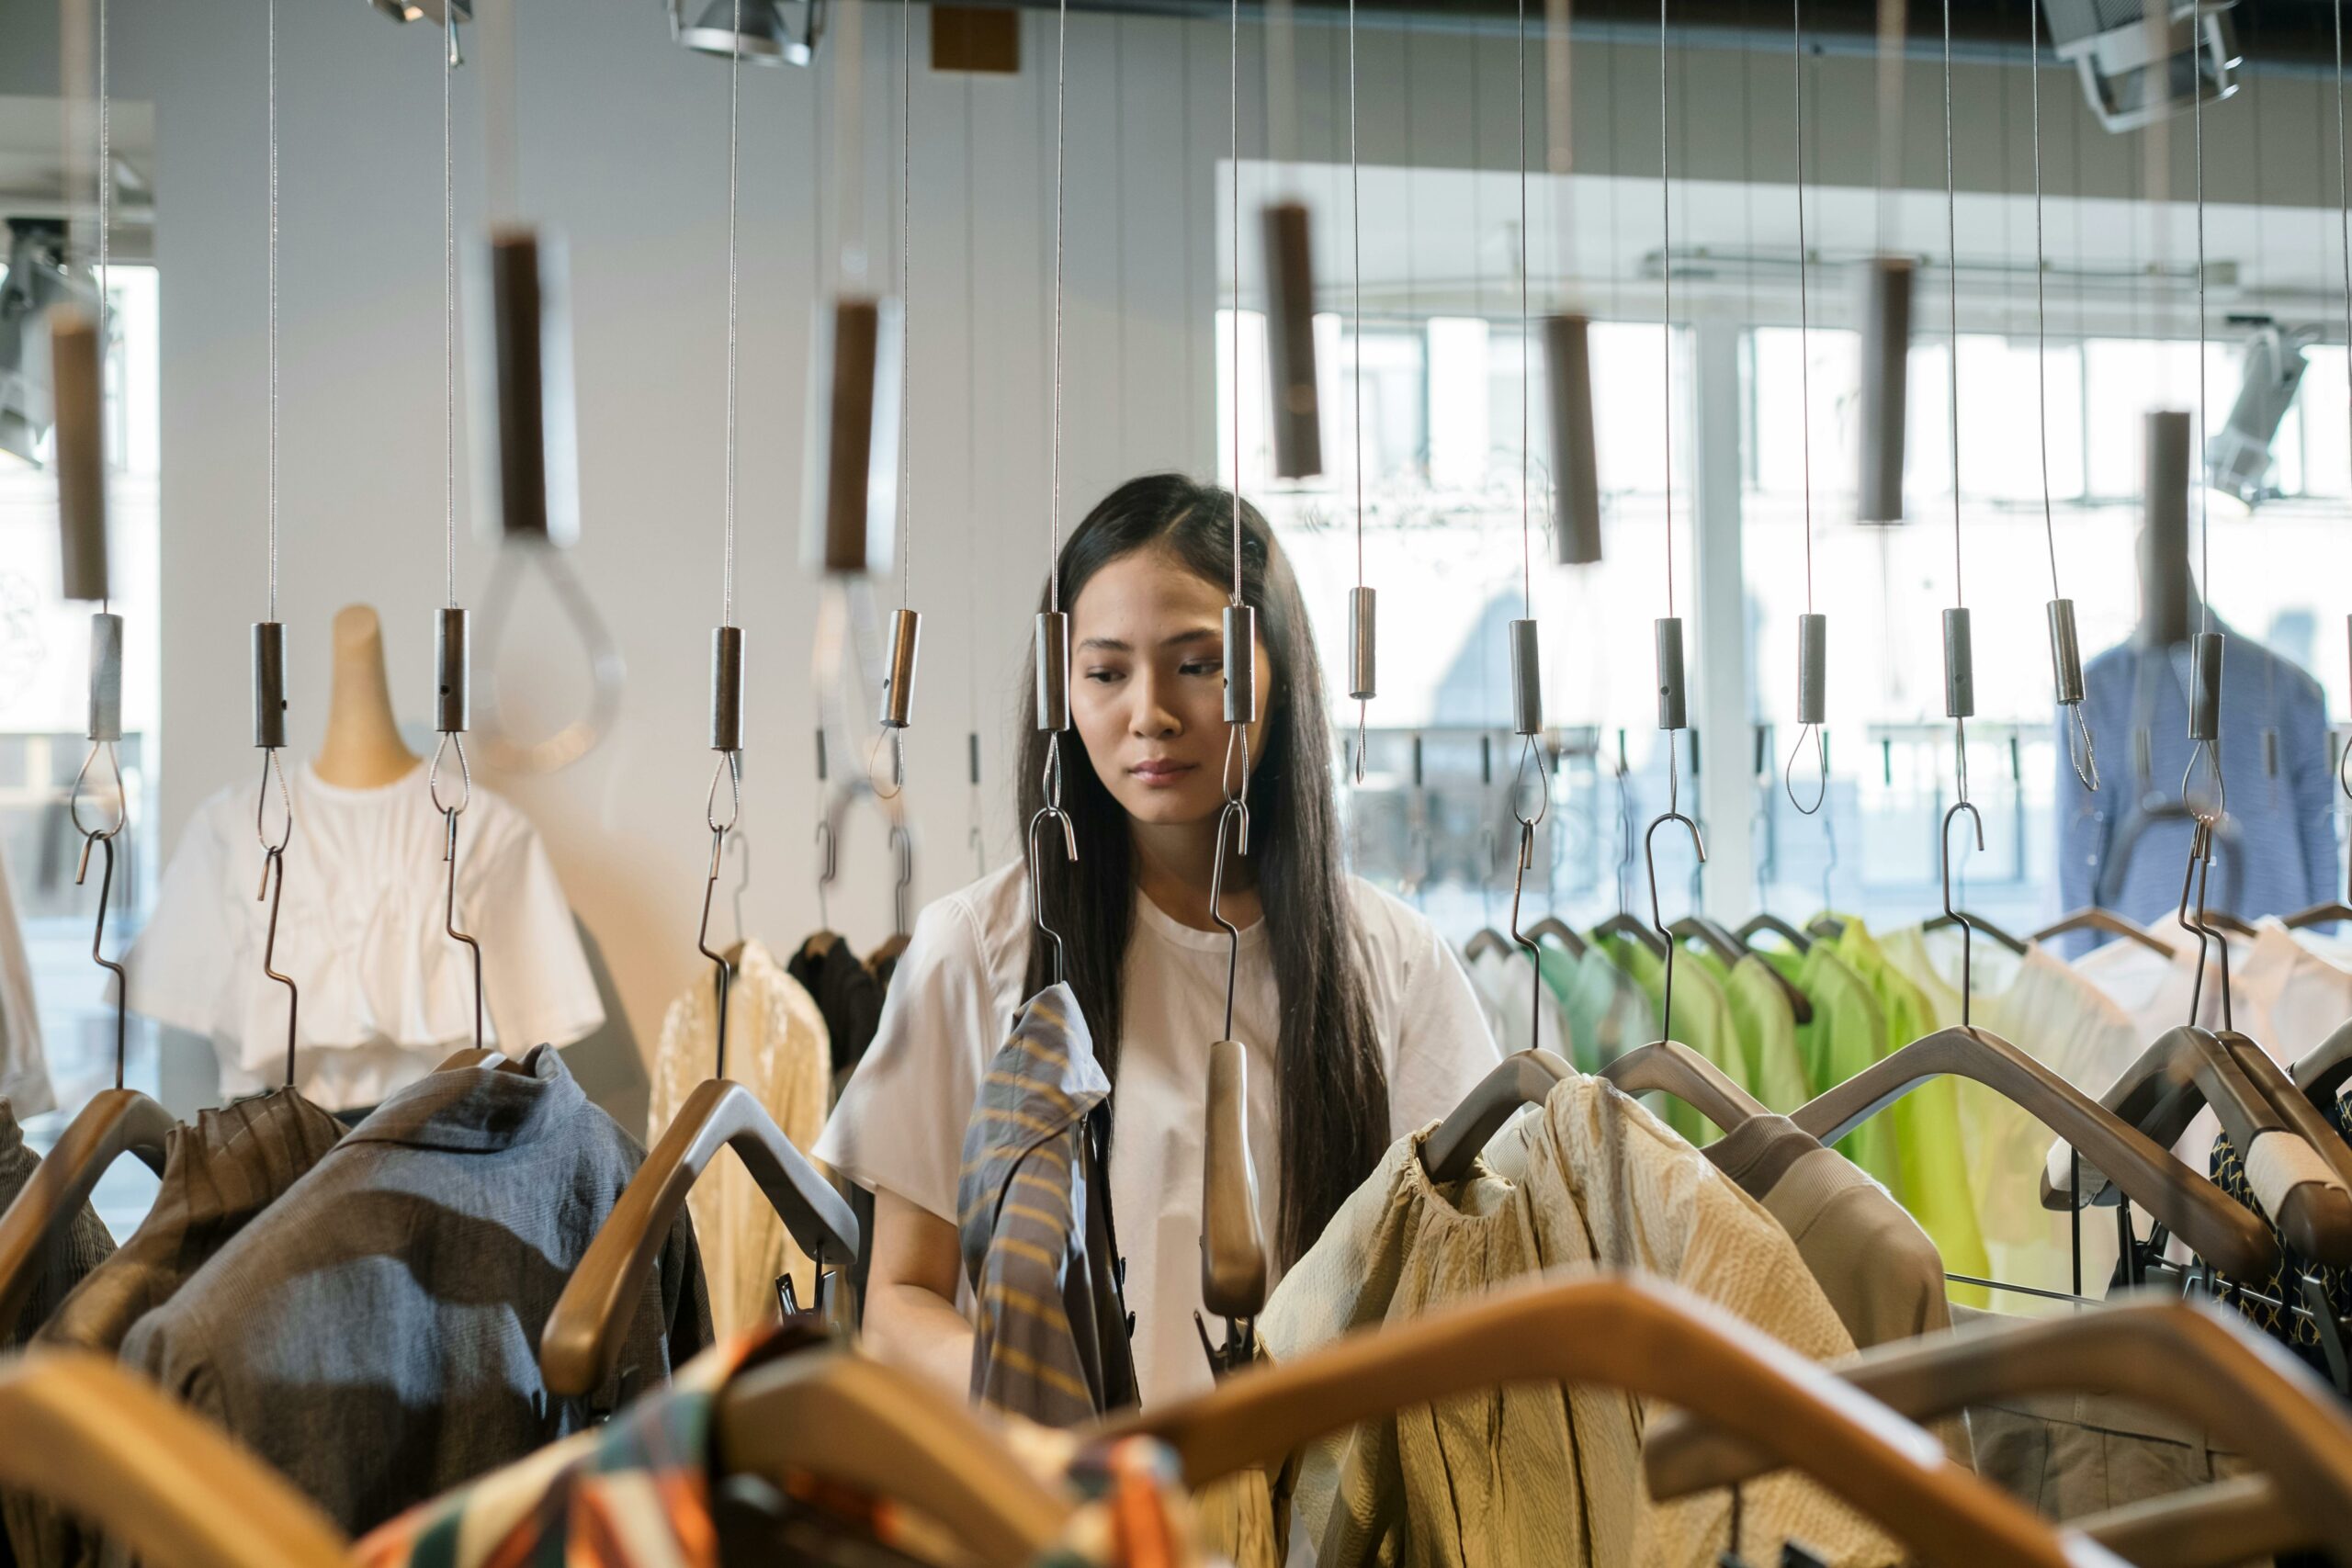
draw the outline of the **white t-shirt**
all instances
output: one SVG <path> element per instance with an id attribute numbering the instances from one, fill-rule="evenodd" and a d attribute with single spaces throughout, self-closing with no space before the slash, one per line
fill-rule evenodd
<path id="1" fill-rule="evenodd" d="M 9 1100 L 19 1121 L 55 1108 L 53 1089 L 46 1066 L 31 972 L 15 909 L 5 853 L 0 853 L 0 1100 Z"/>
<path id="2" fill-rule="evenodd" d="M 474 1009 L 471 959 L 445 931 L 444 819 L 429 800 L 422 765 L 389 785 L 359 790 L 323 783 L 305 762 L 288 774 L 295 825 L 286 853 L 275 966 L 300 986 L 297 1085 L 317 1105 L 334 1110 L 371 1106 L 431 1070 L 449 1050 L 472 1043 Z M 213 1040 L 225 1096 L 277 1085 L 284 1077 L 287 991 L 262 972 L 268 903 L 255 898 L 264 860 L 254 822 L 254 784 L 230 785 L 198 807 L 166 868 L 153 914 L 126 955 L 130 1010 Z M 457 922 L 481 944 L 485 1043 L 570 1045 L 601 1026 L 605 1014 L 567 902 L 537 829 L 509 803 L 478 786 L 460 818 Z"/>
<path id="3" fill-rule="evenodd" d="M 1126 1266 L 1125 1301 L 1136 1320 L 1133 1344 L 1141 1399 L 1147 1407 L 1205 1390 L 1212 1381 L 1191 1315 L 1200 1307 L 1200 1221 L 1208 1046 L 1223 1034 L 1227 937 L 1182 926 L 1139 895 L 1125 973 L 1110 1186 L 1114 1226 Z M 1001 1047 L 1024 993 L 1031 917 L 1026 878 L 1017 863 L 923 909 L 895 972 L 875 1039 L 840 1098 L 815 1155 L 861 1185 L 891 1191 L 954 1224 L 965 1131 L 987 1061 Z M 1460 963 L 1424 917 L 1358 879 L 1350 878 L 1365 941 L 1365 981 L 1389 1089 L 1391 1139 L 1447 1115 L 1500 1057 Z M 1249 1047 L 1249 1128 L 1264 1231 L 1271 1246 L 1279 1233 L 1281 1182 L 1276 1050 L 1277 991 L 1263 921 L 1241 934 L 1232 1034 Z"/>

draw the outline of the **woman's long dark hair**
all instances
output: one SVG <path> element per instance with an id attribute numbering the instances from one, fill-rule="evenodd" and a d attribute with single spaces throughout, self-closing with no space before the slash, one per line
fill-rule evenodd
<path id="1" fill-rule="evenodd" d="M 1311 1246 L 1348 1194 L 1374 1169 L 1388 1141 L 1388 1091 L 1363 973 L 1363 942 L 1347 877 L 1326 728 L 1323 681 L 1302 596 L 1291 569 L 1259 512 L 1245 503 L 1239 509 L 1245 602 L 1256 608 L 1274 694 L 1250 782 L 1250 855 L 1266 923 L 1279 997 L 1279 1124 L 1281 1212 L 1277 1253 L 1286 1267 Z M 1136 887 L 1128 819 L 1072 732 L 1062 739 L 1063 803 L 1074 824 L 1080 859 L 1068 864 L 1050 828 L 1041 835 L 1038 862 L 1047 919 L 1065 941 L 1064 966 L 1106 1074 L 1117 1083 L 1124 962 L 1133 932 Z M 1073 605 L 1095 572 L 1138 549 L 1159 548 L 1221 590 L 1229 585 L 1235 502 L 1230 492 L 1166 473 L 1132 479 L 1102 501 L 1067 539 L 1060 554 L 1061 604 Z M 1019 792 L 1022 828 L 1042 808 L 1047 742 L 1023 701 Z M 1026 980 L 1032 993 L 1052 982 L 1052 943 L 1033 933 Z M 1034 656 L 1023 693 L 1034 690 Z"/>

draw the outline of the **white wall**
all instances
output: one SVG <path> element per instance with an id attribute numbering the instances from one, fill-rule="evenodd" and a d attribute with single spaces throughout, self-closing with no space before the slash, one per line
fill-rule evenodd
<path id="1" fill-rule="evenodd" d="M 588 760 L 549 778 L 490 780 L 533 816 L 647 1045 L 667 999 L 700 968 L 692 943 L 703 866 L 707 640 L 718 609 L 723 402 L 726 68 L 671 47 L 653 0 L 516 0 L 520 210 L 569 237 L 574 283 L 585 517 L 576 560 L 625 649 L 630 683 L 618 728 Z M 432 30 L 393 28 L 357 0 L 280 6 L 282 613 L 294 645 L 293 733 L 313 746 L 323 714 L 327 618 L 354 599 L 385 613 L 398 709 L 421 728 L 427 716 L 427 619 L 441 587 L 440 78 Z M 989 843 L 1012 852 L 1007 761 L 1016 674 L 1046 547 L 1054 16 L 1027 13 L 1019 79 L 914 76 L 914 601 L 927 621 L 908 796 L 922 849 L 919 897 L 966 879 L 965 732 L 984 734 Z M 244 624 L 261 615 L 265 499 L 263 5 L 115 0 L 116 91 L 154 105 L 163 326 L 164 793 L 152 830 L 169 840 L 211 791 L 250 782 Z M 1069 21 L 1064 521 L 1128 473 L 1213 460 L 1216 169 L 1228 139 L 1223 24 L 1079 16 Z M 795 564 L 805 347 L 815 264 L 816 148 L 830 69 L 742 73 L 740 612 L 751 642 L 749 924 L 782 943 L 813 926 L 808 650 L 816 593 Z M 1510 168 L 1518 155 L 1509 39 L 1367 29 L 1360 46 L 1366 162 Z M 1785 179 L 1790 161 L 1786 59 L 1702 48 L 1677 56 L 1678 175 Z M 1580 43 L 1576 112 L 1580 169 L 1656 175 L 1655 53 Z M 2026 188 L 2021 71 L 1961 70 L 1959 175 L 1963 188 Z M 2315 78 L 2264 78 L 2265 194 L 2278 203 L 2328 200 Z M 1823 128 L 1817 179 L 1867 185 L 1876 175 L 1869 61 L 1830 57 L 1812 81 Z M 891 256 L 897 6 L 866 7 L 869 237 L 879 265 Z M 1300 35 L 1299 157 L 1344 157 L 1344 37 L 1311 27 Z M 51 0 L 0 0 L 0 92 L 55 92 L 56 8 Z M 869 818 L 850 844 L 832 920 L 865 943 L 888 929 L 888 864 Z M 457 84 L 459 231 L 478 236 L 484 210 L 478 70 Z M 1941 186 L 1940 110 L 1930 65 L 1914 64 L 1905 183 Z M 2251 186 L 2250 112 L 2241 102 L 2209 117 L 2208 185 Z M 2071 78 L 2047 78 L 2052 189 L 2071 187 L 2080 116 Z M 551 634 L 543 599 L 518 629 L 516 677 L 539 683 L 560 722 L 568 687 L 535 644 Z M 2092 133 L 2079 141 L 2084 188 L 2127 195 L 2135 167 L 2131 145 Z M 1241 148 L 1262 152 L 1262 66 L 1246 28 Z M 492 558 L 468 530 L 460 484 L 459 587 L 477 600 Z M 1530 145 L 1542 155 L 1541 58 L 1529 61 Z"/>

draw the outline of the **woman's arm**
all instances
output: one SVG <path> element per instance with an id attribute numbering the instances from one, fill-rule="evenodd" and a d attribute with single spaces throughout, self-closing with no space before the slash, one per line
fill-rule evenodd
<path id="1" fill-rule="evenodd" d="M 872 1258 L 863 1325 L 863 1345 L 879 1359 L 933 1381 L 960 1401 L 969 1398 L 975 1330 L 954 1304 L 962 1261 L 956 1227 L 889 1190 L 876 1190 Z"/>

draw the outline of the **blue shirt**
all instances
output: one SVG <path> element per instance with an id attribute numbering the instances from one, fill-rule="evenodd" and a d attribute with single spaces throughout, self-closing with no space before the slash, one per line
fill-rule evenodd
<path id="1" fill-rule="evenodd" d="M 2178 909 L 2191 829 L 2185 820 L 2157 821 L 2124 846 L 2123 836 L 2151 801 L 2177 802 L 2193 744 L 2188 739 L 2188 649 L 2183 645 L 2162 653 L 2126 642 L 2095 656 L 2086 671 L 2084 712 L 2097 745 L 2101 787 L 2095 795 L 2083 787 L 2066 756 L 2066 714 L 2059 713 L 2057 808 L 2061 907 L 2067 911 L 2099 902 L 2143 924 L 2172 920 Z M 2293 912 L 2338 895 L 2329 727 L 2324 693 L 2313 677 L 2257 642 L 2231 631 L 2215 619 L 2225 638 L 2219 746 L 2226 787 L 2227 815 L 2208 891 L 2208 905 L 2248 919 Z M 2263 733 L 2278 731 L 2278 776 L 2266 773 Z M 2148 767 L 2141 770 L 2133 731 L 2147 731 Z M 2191 786 L 2201 795 L 2211 787 L 2202 761 Z M 2114 855 L 2128 851 L 2128 863 L 2109 864 Z"/>

